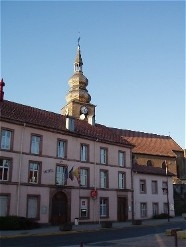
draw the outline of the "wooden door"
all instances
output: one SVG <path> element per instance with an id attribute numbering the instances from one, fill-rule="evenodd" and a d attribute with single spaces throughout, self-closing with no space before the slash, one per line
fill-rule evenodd
<path id="1" fill-rule="evenodd" d="M 62 192 L 58 192 L 53 196 L 52 201 L 52 206 L 51 219 L 51 223 L 54 225 L 58 225 L 63 224 L 67 222 L 67 199 L 66 195 Z"/>
<path id="2" fill-rule="evenodd" d="M 126 221 L 128 218 L 128 202 L 126 197 L 118 197 L 118 213 L 117 211 L 118 217 L 118 221 L 123 222 L 121 221 Z"/>

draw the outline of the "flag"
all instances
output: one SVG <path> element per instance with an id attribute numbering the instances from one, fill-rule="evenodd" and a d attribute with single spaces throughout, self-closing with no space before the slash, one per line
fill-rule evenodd
<path id="1" fill-rule="evenodd" d="M 73 166 L 69 172 L 69 177 L 73 182 L 74 177 L 73 168 Z"/>
<path id="2" fill-rule="evenodd" d="M 76 177 L 79 184 L 80 184 L 80 168 L 78 166 L 74 171 L 73 173 L 75 177 Z"/>

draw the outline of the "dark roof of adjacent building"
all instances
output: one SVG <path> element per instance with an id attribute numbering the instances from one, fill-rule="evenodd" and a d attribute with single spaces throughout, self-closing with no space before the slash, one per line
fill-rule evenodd
<path id="1" fill-rule="evenodd" d="M 99 124 L 91 125 L 85 121 L 75 119 L 75 127 L 74 131 L 69 131 L 66 127 L 66 116 L 59 114 L 36 108 L 30 106 L 24 105 L 9 101 L 5 100 L 0 103 L 1 114 L 0 116 L 1 120 L 18 124 L 24 124 L 24 123 L 28 126 L 40 128 L 50 131 L 55 131 L 60 133 L 79 136 L 83 138 L 87 138 L 99 141 L 125 146 L 131 148 L 135 147 L 132 144 L 108 128 L 104 126 Z"/>
<path id="2" fill-rule="evenodd" d="M 121 136 L 127 140 L 135 146 L 133 150 L 134 153 L 143 154 L 157 155 L 160 156 L 177 157 L 176 151 L 177 152 L 183 152 L 183 150 L 170 136 L 166 136 L 148 133 L 141 132 L 137 131 L 127 130 L 123 129 L 111 128 L 115 133 Z"/>
<path id="3" fill-rule="evenodd" d="M 166 174 L 166 170 L 162 168 L 158 167 L 149 166 L 145 165 L 141 165 L 135 164 L 133 166 L 133 172 L 143 174 L 156 175 L 165 176 L 175 176 L 176 175 L 168 171 L 167 174 L 167 175 Z"/>

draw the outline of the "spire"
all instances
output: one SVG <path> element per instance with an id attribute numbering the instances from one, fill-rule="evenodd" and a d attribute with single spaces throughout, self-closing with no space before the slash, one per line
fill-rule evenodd
<path id="1" fill-rule="evenodd" d="M 83 63 L 81 55 L 80 44 L 80 36 L 77 41 L 77 46 L 78 44 L 74 65 L 74 74 L 69 78 L 68 83 L 70 87 L 68 92 L 66 95 L 66 100 L 67 104 L 63 107 L 61 111 L 62 115 L 64 115 L 78 119 L 84 119 L 89 123 L 93 125 L 95 122 L 95 105 L 94 105 L 89 101 L 91 101 L 91 97 L 89 93 L 87 88 L 88 84 L 88 80 L 84 74 L 83 75 L 82 67 Z"/>
<path id="2" fill-rule="evenodd" d="M 2 102 L 4 97 L 4 93 L 3 88 L 5 85 L 4 80 L 3 82 L 3 77 L 0 82 L 0 102 Z"/>
<path id="3" fill-rule="evenodd" d="M 74 72 L 82 72 L 83 61 L 82 60 L 80 46 L 79 41 L 80 43 L 80 36 L 78 39 L 78 47 L 75 61 L 74 66 Z"/>

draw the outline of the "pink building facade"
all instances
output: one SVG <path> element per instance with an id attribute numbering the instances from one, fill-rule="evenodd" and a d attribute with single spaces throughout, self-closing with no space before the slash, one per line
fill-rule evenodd
<path id="1" fill-rule="evenodd" d="M 1 102 L 2 117 L 1 120 L 1 149 L 0 153 L 1 179 L 0 201 L 1 205 L 1 215 L 17 215 L 36 219 L 41 223 L 47 223 L 58 224 L 68 222 L 74 222 L 77 217 L 80 222 L 99 222 L 104 220 L 115 221 L 124 221 L 132 218 L 132 214 L 131 209 L 132 205 L 131 174 L 131 145 L 110 133 L 105 126 L 98 125 L 94 126 L 80 120 L 74 121 L 74 130 L 71 131 L 66 128 L 66 121 L 65 117 L 59 114 L 49 113 L 41 110 L 7 101 Z M 21 120 L 26 116 L 25 123 Z"/>

